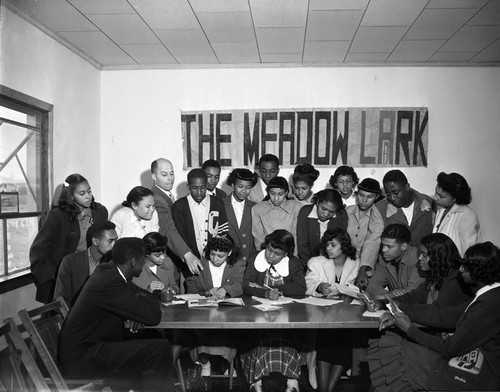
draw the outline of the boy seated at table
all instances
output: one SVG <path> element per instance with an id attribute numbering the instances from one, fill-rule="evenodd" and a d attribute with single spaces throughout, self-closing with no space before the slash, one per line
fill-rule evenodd
<path id="1" fill-rule="evenodd" d="M 203 268 L 200 274 L 187 277 L 186 281 L 187 293 L 203 295 L 215 299 L 222 299 L 226 297 L 237 297 L 242 295 L 242 283 L 245 267 L 245 262 L 238 259 L 238 249 L 229 233 L 209 238 L 205 251 L 205 257 L 201 261 Z M 236 345 L 233 337 L 224 332 L 214 331 L 207 331 L 201 332 L 195 331 L 192 336 L 196 346 L 190 350 L 191 357 L 195 362 L 195 366 L 188 371 L 188 379 L 191 385 L 200 385 L 202 391 L 210 389 L 210 381 L 211 369 L 210 356 L 219 355 L 223 357 L 231 364 L 236 353 Z"/>

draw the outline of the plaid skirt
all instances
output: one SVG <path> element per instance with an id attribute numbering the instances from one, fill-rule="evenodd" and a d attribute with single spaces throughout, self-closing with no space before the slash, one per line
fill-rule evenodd
<path id="1" fill-rule="evenodd" d="M 282 374 L 287 378 L 298 379 L 300 376 L 301 366 L 306 364 L 306 359 L 304 355 L 299 352 L 289 334 L 287 333 L 272 331 L 265 331 L 260 337 L 258 345 L 245 352 L 241 353 L 240 358 L 242 366 L 243 372 L 250 383 L 257 381 L 273 372 L 277 372 Z"/>

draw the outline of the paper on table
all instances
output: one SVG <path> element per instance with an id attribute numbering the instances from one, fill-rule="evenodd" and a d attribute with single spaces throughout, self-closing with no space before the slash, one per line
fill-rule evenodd
<path id="1" fill-rule="evenodd" d="M 171 302 L 162 302 L 163 305 L 167 306 L 183 304 L 185 303 L 185 300 L 180 299 L 178 300 L 174 300 Z"/>
<path id="2" fill-rule="evenodd" d="M 354 298 L 358 298 L 357 297 L 360 292 L 358 287 L 354 285 L 350 285 L 338 284 L 336 286 L 340 293 Z"/>
<path id="3" fill-rule="evenodd" d="M 205 299 L 207 298 L 198 294 L 176 294 L 174 297 L 181 299 L 185 301 L 195 299 Z"/>
<path id="4" fill-rule="evenodd" d="M 276 311 L 281 310 L 281 307 L 272 305 L 258 304 L 260 305 L 251 305 L 255 308 L 261 311 L 265 312 L 272 311 Z"/>
<path id="5" fill-rule="evenodd" d="M 286 297 L 281 296 L 276 300 L 270 300 L 270 299 L 253 296 L 251 298 L 263 304 L 268 305 L 282 305 L 292 303 L 294 302 L 294 299 Z"/>
<path id="6" fill-rule="evenodd" d="M 306 297 L 308 298 L 298 299 L 294 299 L 294 302 L 313 305 L 318 306 L 330 306 L 338 303 L 342 303 L 343 301 L 342 300 L 338 300 L 325 298 L 311 297 Z"/>
<path id="7" fill-rule="evenodd" d="M 357 299 L 353 299 L 350 304 L 353 305 L 363 305 L 363 303 Z"/>
<path id="8" fill-rule="evenodd" d="M 385 308 L 384 310 L 378 310 L 374 312 L 366 311 L 361 315 L 364 317 L 379 318 L 380 316 L 386 312 Z"/>

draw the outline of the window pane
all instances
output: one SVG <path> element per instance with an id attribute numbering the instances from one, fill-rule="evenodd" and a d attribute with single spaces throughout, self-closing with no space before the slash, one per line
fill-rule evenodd
<path id="1" fill-rule="evenodd" d="M 2 266 L 5 266 L 5 253 L 7 253 L 7 262 L 8 274 L 14 273 L 20 270 L 28 268 L 30 266 L 29 259 L 29 252 L 30 246 L 36 236 L 38 229 L 38 217 L 28 217 L 26 218 L 21 218 L 7 219 L 7 233 L 4 233 L 3 226 L 3 219 L 0 228 L 0 236 L 1 240 L 0 247 L 0 256 L 2 260 Z M 7 252 L 5 252 L 4 245 L 4 235 L 7 235 Z M 3 267 L 0 275 L 4 275 Z"/>
<path id="2" fill-rule="evenodd" d="M 32 212 L 41 211 L 41 184 L 40 180 L 41 152 L 40 132 L 6 123 L 2 123 L 0 129 L 0 192 L 14 192 L 18 194 L 19 198 L 19 212 Z M 13 212 L 11 211 L 2 211 L 3 212 Z"/>

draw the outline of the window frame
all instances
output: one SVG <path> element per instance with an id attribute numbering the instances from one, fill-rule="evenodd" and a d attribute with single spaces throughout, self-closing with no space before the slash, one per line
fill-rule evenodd
<path id="1" fill-rule="evenodd" d="M 7 219 L 27 217 L 41 217 L 45 211 L 48 211 L 50 203 L 49 184 L 52 177 L 52 168 L 51 161 L 52 151 L 53 119 L 53 105 L 15 90 L 0 84 L 0 102 L 4 103 L 13 108 L 19 108 L 23 110 L 34 110 L 41 115 L 40 122 L 41 136 L 40 134 L 41 166 L 40 180 L 41 188 L 41 211 L 31 213 L 2 213 L 0 219 L 0 223 L 6 231 L 7 229 Z M 30 284 L 33 280 L 29 268 L 24 270 L 0 277 L 0 294 Z M 4 241 L 4 238 L 0 238 L 0 241 Z M 3 263 L 0 268 L 4 269 Z"/>

